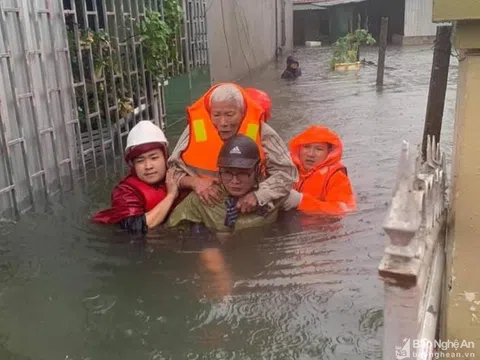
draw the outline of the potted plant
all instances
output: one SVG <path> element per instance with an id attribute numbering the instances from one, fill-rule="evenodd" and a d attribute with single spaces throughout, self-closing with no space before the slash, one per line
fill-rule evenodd
<path id="1" fill-rule="evenodd" d="M 349 33 L 343 37 L 340 38 L 333 44 L 334 52 L 330 65 L 332 70 L 341 70 L 360 69 L 360 63 L 358 60 L 358 55 L 359 47 L 364 44 L 370 45 L 376 43 L 375 39 L 372 36 L 366 29 L 359 29 Z"/>

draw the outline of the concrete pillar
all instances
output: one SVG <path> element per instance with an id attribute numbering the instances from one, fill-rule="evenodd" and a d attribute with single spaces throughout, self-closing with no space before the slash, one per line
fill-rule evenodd
<path id="1" fill-rule="evenodd" d="M 428 138 L 427 159 L 425 163 L 421 162 L 421 153 L 414 157 L 409 152 L 409 146 L 405 142 L 400 161 L 396 189 L 384 225 L 384 229 L 390 240 L 379 267 L 379 274 L 385 285 L 383 360 L 412 359 L 424 360 L 429 358 L 432 349 L 425 345 L 434 341 L 440 302 L 440 292 L 445 260 L 444 256 L 445 204 L 444 200 L 445 186 L 445 165 L 444 158 L 434 140 Z"/>
<path id="2" fill-rule="evenodd" d="M 447 261 L 447 292 L 445 320 L 442 331 L 442 338 L 446 340 L 455 340 L 473 342 L 476 348 L 461 347 L 458 351 L 462 353 L 473 353 L 480 357 L 480 285 L 479 272 L 480 248 L 480 94 L 480 20 L 467 22 L 461 21 L 457 23 L 455 46 L 460 54 L 458 74 L 458 81 L 455 130 L 455 144 L 452 174 L 451 209 L 449 217 L 449 227 Z"/>

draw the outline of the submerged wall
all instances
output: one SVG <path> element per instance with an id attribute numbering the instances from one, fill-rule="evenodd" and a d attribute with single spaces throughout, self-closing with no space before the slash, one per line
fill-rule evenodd
<path id="1" fill-rule="evenodd" d="M 236 80 L 246 75 L 252 70 L 265 64 L 274 58 L 278 47 L 288 49 L 293 46 L 293 9 L 292 0 L 211 0 L 207 6 L 207 21 L 210 68 L 212 83 L 222 81 Z"/>

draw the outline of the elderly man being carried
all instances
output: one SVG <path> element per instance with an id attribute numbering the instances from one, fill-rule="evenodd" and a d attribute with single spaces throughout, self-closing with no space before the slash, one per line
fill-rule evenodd
<path id="1" fill-rule="evenodd" d="M 257 206 L 255 212 L 244 214 L 240 213 L 236 206 L 239 200 L 249 193 L 258 189 L 258 185 L 262 177 L 262 166 L 260 160 L 260 154 L 257 144 L 249 137 L 242 135 L 236 135 L 225 142 L 220 152 L 217 163 L 218 164 L 221 184 L 218 188 L 218 192 L 221 202 L 217 202 L 211 206 L 204 204 L 195 192 L 191 192 L 174 210 L 167 221 L 166 226 L 173 227 L 185 222 L 203 224 L 209 229 L 221 233 L 230 233 L 236 230 L 261 226 L 274 222 L 277 218 L 278 212 L 285 198 L 271 202 L 263 207 Z"/>
<path id="2" fill-rule="evenodd" d="M 180 138 L 168 162 L 170 168 L 175 169 L 176 176 L 180 173 L 180 187 L 193 190 L 204 203 L 211 205 L 221 199 L 221 191 L 218 185 L 218 175 L 217 158 L 223 143 L 237 134 L 242 134 L 251 138 L 256 144 L 259 150 L 261 161 L 265 168 L 267 177 L 259 184 L 258 189 L 250 191 L 237 200 L 237 208 L 242 213 L 254 212 L 258 208 L 283 198 L 288 195 L 298 176 L 298 172 L 290 157 L 288 150 L 282 139 L 265 121 L 265 110 L 242 87 L 228 83 L 214 86 L 202 97 L 187 109 L 189 125 Z"/>

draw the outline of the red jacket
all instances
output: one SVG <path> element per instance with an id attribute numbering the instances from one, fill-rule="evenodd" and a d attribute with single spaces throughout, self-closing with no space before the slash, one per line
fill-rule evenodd
<path id="1" fill-rule="evenodd" d="M 120 181 L 120 182 L 114 189 L 111 196 L 111 208 L 100 211 L 92 218 L 92 221 L 97 223 L 110 224 L 118 223 L 127 218 L 133 216 L 140 216 L 151 210 L 166 197 L 167 193 L 164 182 L 156 187 L 150 185 L 142 181 L 134 175 L 130 174 Z"/>
<path id="2" fill-rule="evenodd" d="M 340 138 L 326 127 L 316 126 L 312 126 L 302 133 L 293 138 L 290 143 L 290 150 L 292 158 L 298 169 L 300 176 L 298 181 L 294 188 L 303 194 L 302 200 L 298 207 L 298 209 L 306 213 L 313 213 L 335 215 L 340 215 L 356 209 L 356 203 L 351 184 L 347 175 L 346 167 L 342 164 L 341 160 L 343 151 L 343 146 Z M 299 158 L 299 151 L 301 146 L 313 143 L 331 143 L 332 149 L 324 162 L 319 164 L 309 171 L 305 170 Z"/>

